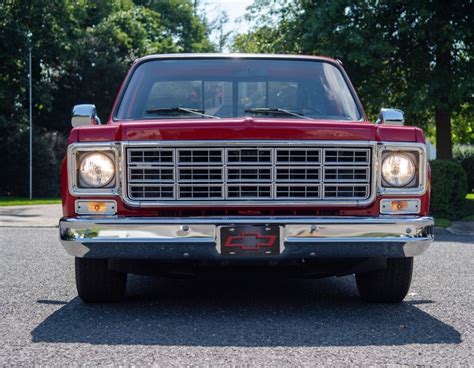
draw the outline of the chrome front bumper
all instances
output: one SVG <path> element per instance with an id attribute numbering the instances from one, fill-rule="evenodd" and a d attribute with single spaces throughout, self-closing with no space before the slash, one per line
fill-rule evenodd
<path id="1" fill-rule="evenodd" d="M 280 224 L 281 254 L 268 257 L 277 260 L 321 258 L 384 257 L 412 257 L 423 253 L 429 246 L 433 239 L 433 219 L 429 217 L 405 217 L 401 218 L 381 217 L 376 218 L 370 217 L 330 218 L 312 217 L 242 217 L 170 218 L 77 217 L 60 219 L 60 239 L 67 252 L 74 257 L 98 258 L 177 260 L 217 260 L 236 259 L 236 257 L 225 257 L 220 254 L 219 227 L 242 224 Z M 253 259 L 246 256 L 245 260 Z"/>

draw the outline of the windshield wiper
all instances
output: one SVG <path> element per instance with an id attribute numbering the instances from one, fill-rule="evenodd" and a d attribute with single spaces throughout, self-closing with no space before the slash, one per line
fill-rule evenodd
<path id="1" fill-rule="evenodd" d="M 203 110 L 195 109 L 196 108 L 174 107 L 168 107 L 166 108 L 159 108 L 151 109 L 144 111 L 148 114 L 172 113 L 184 113 L 193 114 L 208 118 L 219 119 L 221 118 L 216 116 L 205 114 Z"/>
<path id="2" fill-rule="evenodd" d="M 313 120 L 312 118 L 304 116 L 303 114 L 280 108 L 259 107 L 257 108 L 246 109 L 243 111 L 252 113 L 269 114 L 280 114 L 285 115 L 294 116 L 309 120 Z"/>

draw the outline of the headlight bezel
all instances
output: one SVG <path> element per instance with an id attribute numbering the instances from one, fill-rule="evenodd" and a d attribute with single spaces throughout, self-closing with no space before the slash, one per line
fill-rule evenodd
<path id="1" fill-rule="evenodd" d="M 388 194 L 413 195 L 422 195 L 426 192 L 427 186 L 427 164 L 426 145 L 419 143 L 401 143 L 385 143 L 379 146 L 378 150 L 377 175 L 377 182 L 378 192 L 383 195 Z M 409 182 L 402 186 L 398 186 L 392 185 L 384 179 L 382 172 L 382 166 L 384 161 L 387 156 L 394 153 L 406 155 L 412 159 L 415 165 L 415 175 Z"/>
<path id="2" fill-rule="evenodd" d="M 83 195 L 92 196 L 114 196 L 119 194 L 120 180 L 120 153 L 119 146 L 115 143 L 106 142 L 108 143 L 79 143 L 71 144 L 68 148 L 68 180 L 69 192 L 75 196 Z M 97 187 L 88 186 L 81 177 L 79 171 L 81 162 L 85 157 L 85 156 L 95 152 L 104 154 L 113 161 L 114 169 L 114 175 L 110 182 L 103 186 Z"/>

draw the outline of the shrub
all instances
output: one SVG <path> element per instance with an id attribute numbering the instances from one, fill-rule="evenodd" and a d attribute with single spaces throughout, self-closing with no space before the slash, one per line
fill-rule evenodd
<path id="1" fill-rule="evenodd" d="M 434 216 L 453 219 L 463 214 L 465 203 L 465 197 L 467 193 L 467 181 L 466 174 L 459 162 L 452 160 L 435 160 L 430 162 L 432 171 L 431 190 L 431 211 Z"/>
<path id="2" fill-rule="evenodd" d="M 457 144 L 453 146 L 453 157 L 457 159 L 463 159 L 470 156 L 474 156 L 474 145 L 465 144 L 463 145 Z"/>
<path id="3" fill-rule="evenodd" d="M 468 186 L 468 192 L 474 192 L 474 145 L 455 145 L 453 149 L 453 153 L 456 160 L 460 163 L 464 170 L 467 176 Z"/>
<path id="4" fill-rule="evenodd" d="M 460 163 L 463 168 L 465 172 L 467 177 L 468 191 L 470 192 L 474 192 L 474 155 L 470 156 L 468 156 L 460 160 Z"/>
<path id="5" fill-rule="evenodd" d="M 29 135 L 27 130 L 18 131 L 10 127 L 5 128 L 0 117 L 0 158 L 0 171 L 2 174 L 2 179 L 0 182 L 0 196 L 24 196 L 28 195 L 29 182 Z M 35 198 L 42 197 L 55 197 L 60 195 L 60 163 L 62 158 L 63 144 L 58 144 L 54 136 L 41 132 L 33 136 L 33 195 Z"/>

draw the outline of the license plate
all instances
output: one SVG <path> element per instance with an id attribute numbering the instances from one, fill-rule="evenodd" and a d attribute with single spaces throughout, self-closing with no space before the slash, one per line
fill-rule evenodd
<path id="1" fill-rule="evenodd" d="M 220 228 L 220 244 L 221 254 L 224 256 L 271 256 L 280 254 L 280 227 L 276 225 L 267 226 L 263 225 L 240 225 L 236 226 L 224 226 Z"/>

